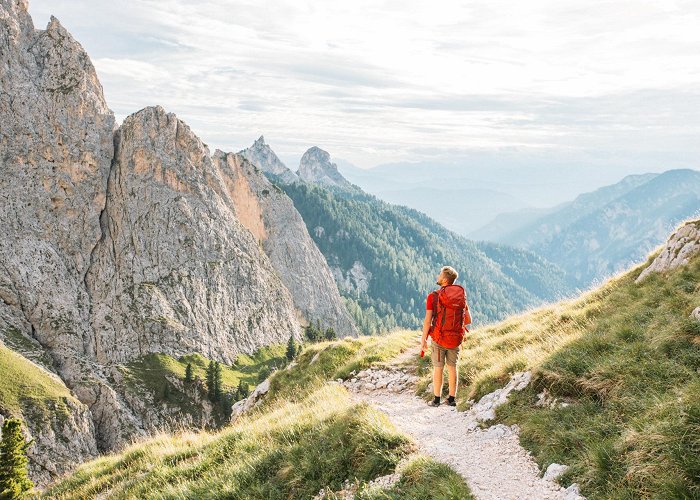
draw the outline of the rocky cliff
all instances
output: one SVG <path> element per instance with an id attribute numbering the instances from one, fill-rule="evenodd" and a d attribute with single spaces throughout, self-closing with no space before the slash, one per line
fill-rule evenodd
<path id="1" fill-rule="evenodd" d="M 94 68 L 85 52 L 53 16 L 45 30 L 35 30 L 25 1 L 0 1 L 0 228 L 0 343 L 61 381 L 70 401 L 44 419 L 34 418 L 22 408 L 34 405 L 22 395 L 13 410 L 5 406 L 5 394 L 0 392 L 0 415 L 22 413 L 37 440 L 32 461 L 34 479 L 41 483 L 97 452 L 114 449 L 173 420 L 172 412 L 144 409 L 143 400 L 123 382 L 123 365 L 151 353 L 183 354 L 195 352 L 229 364 L 238 355 L 301 334 L 300 317 L 331 321 L 343 333 L 355 332 L 333 286 L 317 286 L 332 279 L 291 204 L 275 194 L 262 176 L 240 175 L 251 168 L 240 156 L 213 160 L 206 146 L 180 119 L 158 107 L 148 107 L 128 117 L 117 131 Z M 63 448 L 51 436 L 66 435 L 64 423 L 77 432 Z"/>
<path id="2" fill-rule="evenodd" d="M 324 328 L 332 327 L 338 335 L 357 335 L 357 329 L 344 306 L 337 287 L 326 260 L 310 236 L 303 220 L 290 198 L 280 189 L 272 184 L 257 168 L 241 155 L 216 151 L 214 161 L 222 176 L 232 180 L 233 184 L 230 189 L 237 207 L 247 207 L 248 216 L 238 216 L 260 240 L 264 250 L 286 287 L 290 290 L 295 306 L 300 313 L 302 322 L 307 323 L 318 320 Z"/>
<path id="3" fill-rule="evenodd" d="M 352 184 L 345 179 L 339 172 L 336 164 L 331 162 L 329 153 L 315 146 L 307 150 L 301 158 L 300 165 L 297 174 L 299 178 L 307 182 L 318 184 L 324 186 L 331 186 L 345 188 L 352 188 Z"/>
<path id="4" fill-rule="evenodd" d="M 686 222 L 679 227 L 669 238 L 658 254 L 647 268 L 645 268 L 636 281 L 638 283 L 645 279 L 649 274 L 668 271 L 687 264 L 693 256 L 700 252 L 700 218 Z"/>
<path id="5" fill-rule="evenodd" d="M 259 136 L 261 137 L 255 141 L 252 146 L 241 151 L 238 153 L 264 172 L 270 175 L 274 178 L 278 178 L 283 182 L 288 183 L 297 182 L 300 178 L 293 172 L 279 159 L 275 153 L 265 141 L 263 136 Z"/>

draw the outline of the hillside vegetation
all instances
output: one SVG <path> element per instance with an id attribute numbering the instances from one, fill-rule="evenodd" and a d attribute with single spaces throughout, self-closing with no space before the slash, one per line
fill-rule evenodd
<path id="1" fill-rule="evenodd" d="M 462 478 L 449 468 L 417 454 L 415 446 L 409 438 L 397 432 L 385 415 L 365 404 L 354 404 L 342 385 L 331 382 L 336 378 L 347 377 L 354 371 L 392 358 L 408 346 L 417 343 L 415 332 L 402 331 L 388 336 L 324 342 L 307 346 L 293 365 L 272 375 L 270 391 L 263 404 L 222 431 L 162 435 L 133 445 L 121 453 L 110 455 L 82 465 L 77 472 L 54 485 L 43 494 L 49 498 L 82 498 L 107 495 L 111 498 L 181 498 L 186 497 L 279 499 L 312 497 L 323 488 L 334 499 L 333 492 L 341 490 L 346 482 L 356 485 L 364 498 L 472 498 Z M 366 487 L 370 480 L 393 471 L 402 458 L 409 460 L 402 469 L 400 481 L 389 490 Z"/>
<path id="2" fill-rule="evenodd" d="M 688 265 L 663 274 L 652 274 L 638 284 L 634 282 L 645 266 L 640 266 L 577 299 L 542 308 L 475 331 L 466 339 L 460 365 L 459 407 L 468 407 L 467 399 L 479 397 L 504 384 L 515 370 L 534 369 L 533 384 L 498 411 L 499 419 L 508 424 L 517 423 L 521 428 L 521 441 L 533 454 L 543 469 L 555 462 L 571 466 L 562 483 L 576 481 L 589 498 L 698 498 L 700 494 L 700 322 L 690 317 L 691 311 L 700 304 L 700 256 L 695 256 Z M 538 406 L 539 395 L 547 404 Z"/>
<path id="3" fill-rule="evenodd" d="M 69 412 L 65 401 L 70 400 L 77 402 L 63 382 L 56 376 L 48 372 L 21 355 L 7 348 L 0 341 L 0 412 L 7 415 L 11 415 L 27 419 L 31 418 L 39 421 L 50 418 L 55 415 L 67 418 Z"/>
<path id="4" fill-rule="evenodd" d="M 475 320 L 482 324 L 562 296 L 569 291 L 564 274 L 558 267 L 528 252 L 490 244 L 480 246 L 449 231 L 430 218 L 414 210 L 386 203 L 359 190 L 328 189 L 308 184 L 281 184 L 301 214 L 312 237 L 336 274 L 336 280 L 350 312 L 364 333 L 376 333 L 397 327 L 415 328 L 422 324 L 426 294 L 435 287 L 434 279 L 443 265 L 453 265 L 461 274 L 459 283 L 465 284 L 473 310 L 478 311 Z"/>

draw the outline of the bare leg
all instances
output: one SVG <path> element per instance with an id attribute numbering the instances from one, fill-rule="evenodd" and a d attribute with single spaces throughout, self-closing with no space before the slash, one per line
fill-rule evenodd
<path id="1" fill-rule="evenodd" d="M 454 397 L 456 395 L 457 383 L 457 367 L 453 366 L 447 365 L 448 371 L 448 375 L 449 395 Z M 442 372 L 441 377 L 442 379 Z"/>
<path id="2" fill-rule="evenodd" d="M 434 367 L 433 380 L 434 395 L 439 398 L 441 396 L 443 381 L 443 371 L 444 367 Z"/>

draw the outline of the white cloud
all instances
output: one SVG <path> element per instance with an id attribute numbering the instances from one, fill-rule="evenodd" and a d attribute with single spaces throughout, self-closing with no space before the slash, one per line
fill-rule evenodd
<path id="1" fill-rule="evenodd" d="M 268 2 L 239 1 L 135 0 L 112 2 L 30 0 L 30 10 L 39 26 L 53 13 L 85 47 L 95 62 L 109 102 L 119 118 L 150 104 L 160 104 L 189 123 L 207 144 L 232 151 L 245 147 L 262 133 L 284 158 L 299 157 L 308 146 L 317 144 L 361 166 L 410 159 L 423 160 L 481 150 L 517 149 L 598 157 L 639 164 L 639 153 L 695 161 L 700 150 L 695 138 L 700 130 L 700 113 L 687 110 L 688 99 L 696 103 L 700 72 L 699 4 L 683 1 L 592 1 L 584 2 L 495 0 L 426 2 L 393 0 L 338 2 L 279 0 Z"/>

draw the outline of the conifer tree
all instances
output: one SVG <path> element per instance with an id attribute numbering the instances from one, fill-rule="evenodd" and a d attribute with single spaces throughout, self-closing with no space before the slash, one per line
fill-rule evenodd
<path id="1" fill-rule="evenodd" d="M 208 395 L 209 400 L 212 401 L 214 400 L 215 388 L 215 363 L 212 359 L 208 364 L 206 372 L 206 379 Z"/>
<path id="2" fill-rule="evenodd" d="M 236 400 L 240 400 L 247 397 L 249 394 L 249 389 L 247 383 L 244 383 L 242 379 L 239 382 L 236 392 Z"/>
<path id="3" fill-rule="evenodd" d="M 326 340 L 336 340 L 337 338 L 337 336 L 333 328 L 331 327 L 330 327 L 326 330 L 325 335 Z"/>
<path id="4" fill-rule="evenodd" d="M 214 365 L 214 389 L 213 394 L 214 398 L 213 401 L 220 401 L 222 396 L 222 387 L 223 383 L 222 376 L 222 369 L 221 364 L 217 361 Z"/>
<path id="5" fill-rule="evenodd" d="M 286 356 L 287 360 L 292 361 L 296 355 L 297 351 L 296 342 L 293 335 L 290 335 L 290 337 L 288 343 L 286 352 Z"/>
<path id="6" fill-rule="evenodd" d="M 2 438 L 0 442 L 0 498 L 17 499 L 34 486 L 28 476 L 26 452 L 31 442 L 26 442 L 21 430 L 21 420 L 16 418 L 9 418 L 3 423 Z"/>
<path id="7" fill-rule="evenodd" d="M 187 383 L 192 383 L 194 379 L 193 368 L 191 363 L 188 363 L 186 367 L 184 382 Z"/>

